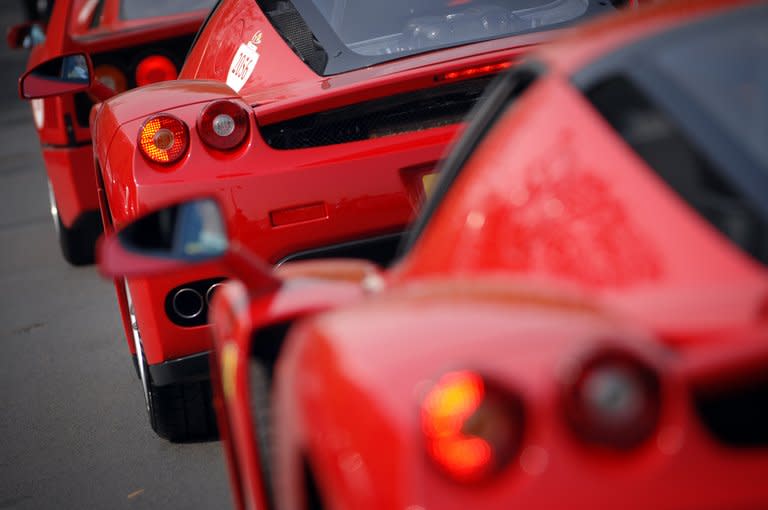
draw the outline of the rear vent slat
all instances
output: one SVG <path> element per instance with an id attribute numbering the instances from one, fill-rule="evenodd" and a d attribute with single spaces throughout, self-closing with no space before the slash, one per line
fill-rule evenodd
<path id="1" fill-rule="evenodd" d="M 279 122 L 261 127 L 261 132 L 267 144 L 276 149 L 298 149 L 339 144 L 370 139 L 456 124 L 460 122 L 478 100 L 493 77 L 488 76 L 447 85 L 395 95 Z"/>
<path id="2" fill-rule="evenodd" d="M 740 448 L 759 447 L 768 447 L 768 380 L 764 380 L 757 383 L 714 394 L 710 394 L 699 392 L 694 397 L 696 410 L 703 424 L 717 440 L 728 446 Z"/>

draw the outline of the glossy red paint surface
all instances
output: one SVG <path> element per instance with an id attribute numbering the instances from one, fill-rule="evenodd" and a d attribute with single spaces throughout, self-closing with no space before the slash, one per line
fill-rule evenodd
<path id="1" fill-rule="evenodd" d="M 302 251 L 401 232 L 414 215 L 423 195 L 421 180 L 413 179 L 414 168 L 423 173 L 432 170 L 463 125 L 457 124 L 353 142 L 291 150 L 270 148 L 260 133 L 260 126 L 359 102 L 434 87 L 436 77 L 457 69 L 518 59 L 530 47 L 554 37 L 551 32 L 505 38 L 424 54 L 326 78 L 317 76 L 292 52 L 252 0 L 229 0 L 221 3 L 202 31 L 181 72 L 178 81 L 156 84 L 107 100 L 93 124 L 94 143 L 108 210 L 104 210 L 106 222 L 118 228 L 141 214 L 170 201 L 209 192 L 222 203 L 231 234 L 271 264 Z M 163 306 L 171 281 L 144 279 L 136 300 L 150 299 L 136 306 L 142 311 L 137 317 L 150 364 L 200 352 L 209 341 L 205 328 L 183 328 L 170 323 Z M 219 99 L 232 99 L 252 111 L 249 133 L 244 144 L 230 151 L 218 151 L 202 142 L 195 126 L 206 104 Z M 146 117 L 161 112 L 175 116 L 189 126 L 189 149 L 179 162 L 168 165 L 151 164 L 137 149 L 137 134 Z M 224 83 L 236 50 L 260 31 L 259 60 L 245 86 L 236 94 Z M 187 275 L 189 281 L 224 275 L 196 269 Z"/>
<path id="2" fill-rule="evenodd" d="M 119 19 L 119 0 L 106 0 L 99 25 L 92 29 L 92 24 L 96 2 L 85 0 L 57 0 L 46 28 L 46 38 L 44 42 L 32 48 L 27 65 L 27 70 L 58 55 L 80 52 L 94 54 L 106 52 L 195 33 L 206 13 L 202 11 L 165 17 L 126 21 Z M 98 210 L 95 175 L 92 158 L 82 160 L 82 151 L 86 148 L 90 149 L 91 136 L 89 126 L 79 124 L 74 97 L 68 94 L 63 96 L 34 100 L 33 111 L 37 110 L 41 120 L 35 124 L 44 152 L 47 173 L 52 185 L 63 224 L 68 228 L 84 213 Z M 58 153 L 54 160 L 50 160 L 45 151 Z M 62 156 L 61 152 L 72 152 Z"/>
<path id="3" fill-rule="evenodd" d="M 272 325 L 291 323 L 298 318 L 359 300 L 364 291 L 355 279 L 349 280 L 350 272 L 338 271 L 338 267 L 324 268 L 314 265 L 290 264 L 286 266 L 285 282 L 277 291 L 252 295 L 237 281 L 227 282 L 215 297 L 211 312 L 215 343 L 215 355 L 211 357 L 213 384 L 221 391 L 217 396 L 224 412 L 219 421 L 224 427 L 225 449 L 245 447 L 252 452 L 258 451 L 249 404 L 243 407 L 240 403 L 250 401 L 249 379 L 251 342 L 258 331 Z M 262 481 L 258 455 L 243 456 L 233 449 L 229 451 L 228 463 L 232 473 L 241 473 L 241 477 L 232 477 L 233 491 L 247 508 L 267 508 L 265 489 Z M 318 271 L 324 276 L 321 280 L 317 278 Z"/>
<path id="4" fill-rule="evenodd" d="M 318 317 L 292 332 L 278 373 L 276 427 L 282 433 L 276 467 L 289 504 L 296 506 L 303 490 L 296 459 L 307 454 L 328 506 L 335 508 L 386 508 L 412 506 L 450 508 L 509 508 L 510 504 L 536 508 L 555 508 L 567 492 L 569 505 L 578 508 L 618 506 L 625 508 L 684 508 L 707 502 L 716 507 L 752 508 L 764 504 L 768 491 L 758 481 L 768 465 L 768 457 L 762 449 L 737 450 L 718 441 L 703 424 L 689 402 L 699 380 L 692 368 L 707 359 L 709 373 L 742 382 L 758 381 L 759 370 L 748 372 L 728 358 L 750 355 L 764 374 L 768 352 L 765 322 L 752 322 L 748 331 L 730 330 L 729 357 L 714 357 L 697 348 L 673 351 L 665 347 L 662 335 L 603 306 L 588 309 L 534 299 L 527 304 L 522 283 L 514 293 L 516 282 L 498 277 L 484 281 L 474 276 L 462 284 L 455 279 L 418 282 L 361 305 Z M 416 410 L 426 388 L 447 370 L 470 369 L 499 381 L 525 404 L 524 442 L 520 454 L 498 476 L 468 487 L 446 478 L 426 458 Z M 627 452 L 609 450 L 577 441 L 564 419 L 561 401 L 569 365 L 609 346 L 647 361 L 663 374 L 661 422 L 653 435 L 638 448 Z M 738 311 L 744 303 L 734 302 L 721 312 Z M 701 485 L 702 479 L 719 481 Z"/>
<path id="5" fill-rule="evenodd" d="M 42 147 L 42 153 L 50 181 L 58 197 L 60 193 L 68 199 L 57 201 L 59 214 L 64 225 L 71 225 L 83 211 L 90 211 L 98 209 L 98 202 L 94 178 L 84 178 L 83 174 L 90 172 L 93 166 L 93 149 L 87 145 L 74 148 L 67 148 L 48 146 Z"/>
<path id="6" fill-rule="evenodd" d="M 280 508 L 304 508 L 308 497 L 304 466 L 308 465 L 326 508 L 561 508 L 566 501 L 569 508 L 762 508 L 768 501 L 768 488 L 762 482 L 768 466 L 766 447 L 738 448 L 717 436 L 695 408 L 703 396 L 765 382 L 768 371 L 768 271 L 703 221 L 636 156 L 570 84 L 570 73 L 603 54 L 693 17 L 733 6 L 731 2 L 713 0 L 696 3 L 679 2 L 611 22 L 605 20 L 539 55 L 551 65 L 477 148 L 412 251 L 384 277 L 387 289 L 358 303 L 304 319 L 291 330 L 278 362 L 273 399 L 273 429 L 279 431 L 273 451 L 273 481 Z M 495 381 L 524 402 L 523 446 L 509 465 L 493 479 L 465 486 L 446 477 L 427 459 L 418 410 L 425 393 L 439 376 L 449 370 L 472 370 Z M 584 442 L 577 437 L 564 416 L 563 399 L 575 366 L 609 348 L 647 363 L 661 377 L 658 427 L 639 447 L 624 452 Z M 227 307 L 242 311 L 237 334 L 229 336 L 215 329 L 214 363 L 221 363 L 225 351 L 239 362 L 235 387 L 214 381 L 225 406 L 233 485 L 244 494 L 243 508 L 264 508 L 263 481 L 254 440 L 246 362 L 253 346 L 249 325 L 266 314 L 257 298 L 250 309 L 222 301 L 216 322 Z"/>

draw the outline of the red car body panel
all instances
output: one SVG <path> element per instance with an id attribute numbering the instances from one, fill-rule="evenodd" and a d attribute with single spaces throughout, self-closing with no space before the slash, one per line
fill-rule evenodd
<path id="1" fill-rule="evenodd" d="M 448 144 L 463 126 L 458 124 L 340 144 L 289 150 L 268 147 L 259 131 L 263 126 L 291 118 L 404 92 L 436 87 L 436 78 L 457 69 L 516 60 L 532 46 L 553 38 L 553 32 L 508 37 L 418 55 L 328 77 L 317 76 L 292 52 L 252 0 L 231 0 L 220 3 L 199 36 L 186 61 L 178 81 L 148 86 L 106 101 L 92 125 L 104 197 L 102 210 L 107 228 L 120 227 L 141 214 L 177 199 L 208 193 L 215 195 L 223 206 L 230 233 L 271 264 L 306 250 L 400 233 L 411 220 L 424 194 L 420 176 L 433 170 Z M 184 283 L 227 275 L 224 271 L 210 272 L 210 267 L 174 277 L 138 279 L 127 282 L 136 302 L 148 298 L 150 303 L 137 303 L 138 322 L 149 365 L 205 351 L 210 341 L 206 327 L 181 327 L 168 318 L 163 305 L 169 290 Z M 225 153 L 204 146 L 194 126 L 204 105 L 215 99 L 231 98 L 252 110 L 249 136 L 241 147 Z M 167 166 L 149 162 L 137 149 L 137 135 L 144 119 L 158 112 L 169 113 L 189 125 L 189 149 L 180 161 Z M 260 31 L 262 35 L 259 47 L 260 57 L 248 82 L 237 95 L 223 83 L 237 48 Z M 122 301 L 123 321 L 128 332 L 127 305 Z"/>
<path id="2" fill-rule="evenodd" d="M 754 324 L 752 332 L 732 331 L 728 357 L 709 356 L 704 349 L 686 349 L 674 355 L 656 342 L 657 335 L 621 315 L 557 305 L 543 306 L 536 297 L 530 305 L 513 293 L 505 303 L 498 294 L 504 283 L 499 277 L 491 283 L 490 300 L 477 291 L 483 282 L 471 278 L 464 289 L 450 281 L 453 292 L 428 296 L 441 282 L 425 283 L 364 305 L 322 316 L 293 331 L 279 369 L 276 390 L 276 429 L 280 431 L 275 483 L 291 507 L 298 507 L 304 493 L 301 460 L 307 458 L 330 508 L 438 507 L 443 508 L 508 508 L 511 504 L 537 508 L 556 508 L 566 493 L 573 508 L 620 506 L 624 508 L 694 508 L 705 502 L 713 508 L 757 508 L 766 502 L 768 490 L 759 482 L 768 465 L 765 451 L 730 449 L 712 437 L 690 405 L 691 387 L 697 384 L 692 368 L 707 360 L 707 373 L 733 381 L 764 373 L 768 350 L 764 325 Z M 505 387 L 522 398 L 526 406 L 524 445 L 517 459 L 496 477 L 482 484 L 469 486 L 456 483 L 438 471 L 427 459 L 417 411 L 423 391 L 441 372 L 465 367 L 504 382 Z M 606 345 L 619 346 L 663 371 L 663 416 L 657 433 L 639 449 L 622 454 L 577 443 L 562 417 L 563 370 L 571 363 Z M 731 361 L 739 352 L 756 362 L 751 373 Z M 398 338 L 409 338 L 407 350 L 392 345 Z M 704 485 L 700 480 L 718 480 Z"/>
<path id="3" fill-rule="evenodd" d="M 124 21 L 119 19 L 119 0 L 105 0 L 99 27 L 91 28 L 91 23 L 96 3 L 85 0 L 57 0 L 46 28 L 46 40 L 31 49 L 27 70 L 47 60 L 65 54 L 83 52 L 91 54 L 105 52 L 180 36 L 194 34 L 200 25 L 206 12 L 202 11 L 164 17 Z M 42 146 L 46 170 L 52 186 L 63 225 L 69 228 L 86 212 L 96 212 L 99 208 L 92 157 L 85 157 L 90 151 L 91 133 L 88 125 L 81 125 L 77 120 L 75 101 L 72 95 L 37 100 L 33 110 L 42 109 L 43 120 L 36 125 Z M 68 129 L 65 114 L 70 120 Z"/>
<path id="4" fill-rule="evenodd" d="M 600 294 L 623 294 L 646 288 L 680 289 L 713 286 L 732 287 L 764 278 L 764 269 L 711 227 L 673 193 L 618 136 L 586 100 L 558 75 L 550 72 L 534 84 L 516 106 L 516 116 L 507 116 L 478 148 L 457 182 L 464 193 L 451 193 L 434 218 L 441 227 L 427 230 L 414 254 L 395 270 L 391 278 L 405 280 L 439 274 L 508 271 L 574 282 Z M 648 221 L 648 210 L 664 219 L 664 229 Z M 548 147 L 536 142 L 542 132 L 549 132 Z M 601 165 L 593 164 L 594 154 L 600 154 Z M 514 245 L 498 241 L 504 239 L 514 239 Z M 514 156 L 515 165 L 505 164 Z M 705 254 L 692 259 L 691 253 Z"/>
<path id="5" fill-rule="evenodd" d="M 766 448 L 738 448 L 724 443 L 704 424 L 694 405 L 698 398 L 762 380 L 768 368 L 768 272 L 695 213 L 618 136 L 570 82 L 571 74 L 593 60 L 666 28 L 737 4 L 720 0 L 681 2 L 594 24 L 538 55 L 548 68 L 478 146 L 409 254 L 373 285 L 386 290 L 355 305 L 302 320 L 291 330 L 278 362 L 273 396 L 274 430 L 280 431 L 273 452 L 273 484 L 279 508 L 303 508 L 309 499 L 307 466 L 327 508 L 561 508 L 564 500 L 572 508 L 762 508 L 768 500 L 768 487 L 762 482 L 768 467 Z M 425 394 L 442 372 L 468 368 L 502 383 L 505 389 L 521 398 L 525 408 L 524 443 L 514 460 L 493 479 L 469 485 L 454 482 L 428 460 L 418 411 Z M 655 433 L 636 449 L 620 452 L 579 441 L 563 417 L 568 368 L 605 347 L 629 353 L 661 373 L 661 417 Z M 227 450 L 237 502 L 247 508 L 265 508 L 264 484 L 254 437 L 247 363 L 254 342 L 248 325 L 266 312 L 259 306 L 243 313 L 240 326 L 224 336 L 214 329 L 214 385 L 224 402 Z M 216 301 L 216 323 L 237 305 L 225 298 Z M 224 351 L 240 362 L 236 369 L 222 368 Z M 234 377 L 239 382 L 222 392 L 222 381 Z M 290 291 L 282 288 L 263 302 Z M 650 212 L 664 224 L 649 222 Z"/>

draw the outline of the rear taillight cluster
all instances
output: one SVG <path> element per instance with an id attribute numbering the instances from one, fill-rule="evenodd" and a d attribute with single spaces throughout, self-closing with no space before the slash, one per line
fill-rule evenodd
<path id="1" fill-rule="evenodd" d="M 133 75 L 133 83 L 137 86 L 142 86 L 154 83 L 176 79 L 178 75 L 176 64 L 168 56 L 157 54 L 152 54 L 141 59 L 136 66 Z M 100 64 L 95 67 L 94 72 L 96 79 L 117 93 L 125 92 L 132 85 L 129 81 L 130 72 L 126 73 L 120 66 L 109 64 Z"/>
<path id="2" fill-rule="evenodd" d="M 125 73 L 116 66 L 109 64 L 103 64 L 95 67 L 94 71 L 95 77 L 97 80 L 117 93 L 124 92 L 128 87 L 127 79 Z"/>
<path id="3" fill-rule="evenodd" d="M 135 81 L 137 86 L 142 86 L 154 83 L 176 79 L 178 74 L 176 66 L 171 59 L 163 55 L 150 55 L 141 60 L 136 67 L 135 74 Z"/>
<path id="4" fill-rule="evenodd" d="M 197 133 L 204 144 L 213 149 L 221 151 L 231 151 L 241 146 L 247 138 L 250 130 L 250 113 L 246 107 L 234 101 L 228 100 L 217 100 L 204 107 L 196 122 Z M 177 118 L 168 114 L 158 114 L 147 119 L 140 130 L 138 144 L 142 154 L 152 162 L 163 164 L 172 164 L 178 161 L 186 154 L 189 144 L 189 130 L 184 122 Z"/>
<path id="5" fill-rule="evenodd" d="M 185 155 L 189 144 L 189 136 L 188 129 L 185 123 L 176 117 L 165 114 L 160 114 L 149 118 L 145 121 L 140 130 L 138 143 L 143 154 L 151 160 L 158 163 L 169 164 L 175 163 Z"/>
<path id="6" fill-rule="evenodd" d="M 434 465 L 454 480 L 469 483 L 487 480 L 510 464 L 523 448 L 525 413 L 522 398 L 476 373 L 465 370 L 445 373 L 431 388 L 421 402 L 420 419 L 427 455 Z M 649 364 L 624 351 L 610 350 L 593 353 L 575 366 L 563 382 L 561 403 L 566 425 L 582 443 L 625 452 L 639 446 L 654 435 L 660 418 L 661 392 L 658 374 Z"/>
<path id="7" fill-rule="evenodd" d="M 197 121 L 198 133 L 204 143 L 210 147 L 219 150 L 230 150 L 236 148 L 245 140 L 249 130 L 249 113 L 240 104 L 227 100 L 221 100 L 209 104 L 202 111 Z"/>
<path id="8" fill-rule="evenodd" d="M 444 374 L 426 395 L 421 408 L 421 427 L 426 440 L 427 454 L 438 468 L 453 479 L 463 482 L 475 482 L 488 478 L 506 466 L 519 450 L 523 431 L 523 408 L 519 399 L 495 386 L 479 375 L 470 371 L 458 371 Z"/>
<path id="9" fill-rule="evenodd" d="M 585 442 L 614 449 L 625 450 L 638 446 L 651 436 L 658 424 L 660 413 L 661 394 L 659 377 L 653 368 L 634 356 L 622 351 L 610 350 L 597 353 L 585 359 L 568 376 L 563 394 L 563 406 L 567 422 L 578 437 Z"/>

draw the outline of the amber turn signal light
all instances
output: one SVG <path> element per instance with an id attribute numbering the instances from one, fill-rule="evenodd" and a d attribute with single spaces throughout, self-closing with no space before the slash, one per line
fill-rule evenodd
<path id="1" fill-rule="evenodd" d="M 478 482 L 491 477 L 507 465 L 520 449 L 523 432 L 523 408 L 519 399 L 491 384 L 479 375 L 470 371 L 457 371 L 444 374 L 426 395 L 421 405 L 421 424 L 426 443 L 427 455 L 440 470 L 454 480 L 461 482 Z"/>
<path id="2" fill-rule="evenodd" d="M 175 163 L 186 154 L 189 143 L 189 135 L 187 126 L 184 122 L 173 116 L 166 114 L 160 114 L 148 118 L 143 124 L 139 132 L 138 143 L 141 152 L 150 160 L 157 163 L 166 164 Z"/>

